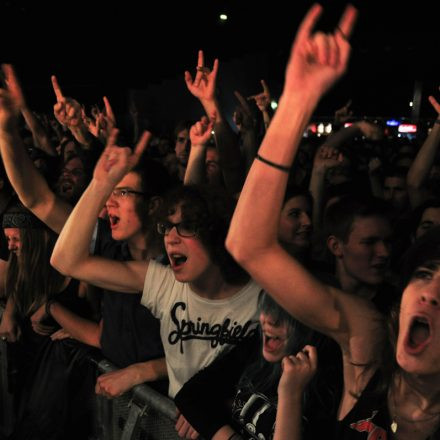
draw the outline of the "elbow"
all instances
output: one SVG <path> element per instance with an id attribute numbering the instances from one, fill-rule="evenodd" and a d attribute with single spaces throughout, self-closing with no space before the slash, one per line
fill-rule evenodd
<path id="1" fill-rule="evenodd" d="M 50 263 L 57 271 L 66 276 L 73 276 L 70 269 L 68 268 L 72 266 L 68 264 L 68 263 L 66 259 L 62 257 L 59 252 L 54 251 L 51 256 Z"/>
<path id="2" fill-rule="evenodd" d="M 237 263 L 241 266 L 246 269 L 247 264 L 251 256 L 250 247 L 247 247 L 243 241 L 233 236 L 233 234 L 229 233 L 226 239 L 225 246 L 227 250 Z"/>

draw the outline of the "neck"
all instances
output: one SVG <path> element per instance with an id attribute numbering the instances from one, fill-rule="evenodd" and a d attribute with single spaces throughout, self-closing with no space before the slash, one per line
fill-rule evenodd
<path id="1" fill-rule="evenodd" d="M 420 375 L 408 374 L 404 372 L 401 372 L 398 379 L 394 381 L 396 391 L 401 398 L 412 404 L 424 412 L 436 413 L 434 412 L 440 413 L 440 374 L 426 375 L 422 376 Z"/>
<path id="2" fill-rule="evenodd" d="M 363 298 L 370 300 L 372 300 L 376 294 L 376 287 L 362 282 L 354 278 L 348 274 L 346 272 L 343 268 L 342 265 L 337 262 L 336 271 L 336 276 L 341 286 L 341 289 L 345 292 L 350 293 Z"/>
<path id="3" fill-rule="evenodd" d="M 217 265 L 211 265 L 205 272 L 194 281 L 189 283 L 192 290 L 201 297 L 208 299 L 223 299 L 231 297 L 241 289 L 244 285 L 232 285 L 226 282 L 221 274 L 220 269 Z"/>
<path id="4" fill-rule="evenodd" d="M 147 238 L 144 233 L 140 232 L 135 235 L 126 241 L 128 245 L 132 258 L 136 261 L 140 261 L 157 256 L 155 247 L 150 244 Z"/>

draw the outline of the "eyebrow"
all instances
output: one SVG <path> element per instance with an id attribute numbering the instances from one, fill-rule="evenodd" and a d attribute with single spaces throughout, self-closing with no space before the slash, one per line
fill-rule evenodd
<path id="1" fill-rule="evenodd" d="M 423 268 L 434 271 L 438 270 L 438 269 L 440 266 L 440 261 L 438 260 L 430 260 L 432 261 L 428 261 L 419 265 L 418 268 Z"/>

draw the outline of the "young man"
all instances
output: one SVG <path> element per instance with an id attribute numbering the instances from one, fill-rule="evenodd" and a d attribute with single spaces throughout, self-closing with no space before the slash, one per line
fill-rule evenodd
<path id="1" fill-rule="evenodd" d="M 352 293 L 373 301 L 383 311 L 387 311 L 395 299 L 392 293 L 393 289 L 389 286 L 385 287 L 385 279 L 390 267 L 392 235 L 391 225 L 388 216 L 390 209 L 382 200 L 369 197 L 344 196 L 327 209 L 324 220 L 324 227 L 327 238 L 327 246 L 334 258 L 335 264 L 335 275 L 340 288 L 346 292 Z"/>
<path id="2" fill-rule="evenodd" d="M 196 372 L 207 365 L 222 351 L 252 334 L 257 324 L 257 300 L 259 287 L 240 271 L 224 248 L 224 240 L 232 211 L 225 204 L 225 199 L 213 193 L 188 187 L 170 197 L 164 205 L 164 211 L 158 224 L 158 232 L 164 235 L 164 242 L 171 268 L 164 267 L 151 260 L 145 261 L 118 262 L 90 256 L 88 246 L 100 208 L 116 184 L 137 161 L 148 138 L 144 136 L 133 154 L 128 148 L 121 148 L 115 145 L 117 133 L 113 133 L 103 154 L 97 163 L 91 183 L 74 209 L 60 235 L 51 260 L 52 264 L 61 272 L 108 289 L 134 293 L 142 291 L 142 303 L 152 311 L 161 321 L 161 335 L 164 346 L 170 383 L 169 394 L 172 398 L 183 384 Z"/>
<path id="3" fill-rule="evenodd" d="M 102 317 L 99 324 L 79 317 L 57 303 L 52 303 L 49 308 L 53 316 L 70 336 L 84 343 L 101 348 L 105 357 L 122 369 L 98 378 L 97 391 L 110 397 L 119 395 L 136 384 L 166 376 L 165 364 L 159 333 L 159 324 L 139 302 L 139 295 L 130 298 L 104 293 L 102 305 Z M 157 200 L 153 196 L 158 195 L 158 187 L 166 186 L 164 174 L 150 163 L 143 170 L 142 166 L 123 177 L 115 188 L 115 194 L 110 196 L 107 202 L 107 206 L 112 224 L 111 233 L 106 236 L 104 223 L 100 224 L 96 238 L 95 252 L 117 259 L 141 259 L 158 252 L 153 243 L 147 243 L 144 226 L 140 220 L 139 212 L 146 220 L 150 203 L 153 211 Z M 17 116 L 14 109 L 15 99 L 13 92 L 1 88 L 0 93 L 0 150 L 8 177 L 23 204 L 56 233 L 60 232 L 72 209 L 71 205 L 52 191 L 43 177 L 34 166 L 25 150 L 17 128 Z M 66 175 L 74 174 L 74 167 L 65 172 L 60 179 L 66 184 L 65 188 L 75 186 L 75 182 Z M 9 68 L 4 71 L 9 76 L 14 74 Z M 119 244 L 112 241 L 112 237 L 119 240 Z"/>

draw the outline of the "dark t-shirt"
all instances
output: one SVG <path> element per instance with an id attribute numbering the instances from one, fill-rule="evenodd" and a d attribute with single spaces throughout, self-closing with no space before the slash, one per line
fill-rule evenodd
<path id="1" fill-rule="evenodd" d="M 102 313 L 103 325 L 101 337 L 101 349 L 104 356 L 111 362 L 120 368 L 124 368 L 131 364 L 163 357 L 164 353 L 159 331 L 160 323 L 148 310 L 140 304 L 141 294 L 130 294 L 104 290 L 102 298 Z M 113 240 L 107 223 L 100 220 L 94 254 L 120 261 L 127 261 L 132 260 L 127 244 L 123 242 L 117 242 Z"/>

